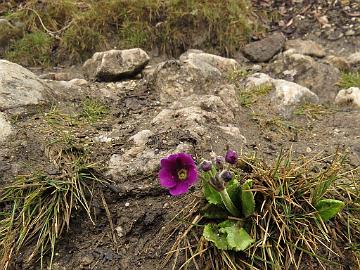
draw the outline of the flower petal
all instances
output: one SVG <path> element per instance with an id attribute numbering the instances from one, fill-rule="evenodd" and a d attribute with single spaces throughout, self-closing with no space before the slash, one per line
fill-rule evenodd
<path id="1" fill-rule="evenodd" d="M 180 160 L 182 166 L 186 167 L 191 166 L 195 166 L 194 160 L 193 159 L 191 155 L 186 153 L 178 153 L 177 155 L 177 159 Z"/>
<path id="2" fill-rule="evenodd" d="M 187 172 L 188 174 L 186 181 L 187 182 L 189 186 L 193 184 L 197 181 L 198 177 L 198 173 L 196 167 L 190 167 Z"/>
<path id="3" fill-rule="evenodd" d="M 189 184 L 185 181 L 183 182 L 178 182 L 177 185 L 169 189 L 171 195 L 173 196 L 177 196 L 183 194 L 187 192 L 189 188 Z"/>
<path id="4" fill-rule="evenodd" d="M 162 168 L 159 172 L 160 185 L 167 188 L 171 188 L 175 186 L 177 184 L 176 179 L 177 178 L 172 175 L 171 171 L 166 168 Z"/>

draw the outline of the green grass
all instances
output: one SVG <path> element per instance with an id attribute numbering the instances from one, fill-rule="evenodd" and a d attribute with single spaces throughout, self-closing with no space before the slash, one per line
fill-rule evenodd
<path id="1" fill-rule="evenodd" d="M 316 104 L 308 103 L 309 104 L 304 104 L 300 106 L 295 109 L 294 114 L 300 116 L 305 116 L 307 119 L 312 120 L 317 120 L 321 119 L 325 116 L 330 114 L 334 112 L 332 109 L 324 105 L 320 104 Z"/>
<path id="2" fill-rule="evenodd" d="M 209 222 L 202 214 L 203 203 L 200 196 L 185 199 L 189 203 L 176 217 L 180 222 L 171 221 L 167 232 L 179 233 L 164 262 L 167 265 L 172 257 L 174 269 L 185 269 L 193 267 L 198 269 L 302 269 L 309 266 L 311 260 L 322 269 L 336 269 L 346 263 L 344 259 L 351 262 L 350 269 L 356 269 L 360 266 L 360 262 L 356 261 L 358 244 L 360 240 L 360 230 L 359 178 L 359 171 L 348 166 L 346 157 L 339 154 L 323 157 L 319 155 L 309 158 L 294 159 L 291 152 L 280 153 L 279 157 L 270 164 L 255 156 L 243 156 L 237 167 L 232 171 L 238 176 L 241 183 L 248 179 L 252 179 L 254 183 L 252 190 L 255 196 L 256 208 L 255 214 L 248 219 L 244 220 L 240 218 L 235 219 L 247 228 L 251 237 L 256 240 L 245 252 L 237 252 L 217 249 L 211 242 L 206 241 L 202 235 L 202 227 Z M 345 203 L 345 208 L 329 221 L 325 222 L 320 219 L 313 203 L 320 197 L 340 200 Z M 178 259 L 182 257 L 186 257 L 182 262 Z"/>
<path id="3" fill-rule="evenodd" d="M 41 265 L 41 269 L 45 268 L 43 258 L 49 251 L 50 255 L 49 267 L 51 267 L 55 252 L 56 245 L 63 232 L 69 229 L 71 220 L 73 218 L 75 209 L 81 209 L 85 211 L 91 220 L 91 213 L 89 202 L 92 197 L 95 183 L 103 183 L 95 175 L 94 166 L 86 161 L 83 157 L 74 155 L 74 152 L 67 152 L 67 150 L 59 151 L 53 149 L 46 152 L 48 153 L 55 154 L 52 158 L 55 164 L 61 168 L 62 173 L 57 176 L 49 176 L 43 173 L 20 176 L 12 183 L 6 186 L 0 190 L 0 205 L 7 205 L 7 211 L 1 213 L 0 218 L 0 263 L 1 269 L 7 269 L 11 262 L 31 244 L 31 253 L 27 253 L 24 259 L 29 264 L 40 257 Z"/>
<path id="4" fill-rule="evenodd" d="M 46 66 L 50 65 L 51 61 L 51 56 L 53 44 L 53 38 L 42 32 L 32 32 L 34 33 L 27 34 L 22 38 L 13 42 L 11 45 L 9 50 L 5 53 L 5 57 L 11 61 L 19 63 L 26 66 L 35 66 L 39 65 L 42 66 Z"/>
<path id="5" fill-rule="evenodd" d="M 342 73 L 339 81 L 338 84 L 342 89 L 346 89 L 352 87 L 360 87 L 360 72 L 349 72 L 347 73 Z"/>
<path id="6" fill-rule="evenodd" d="M 109 113 L 109 108 L 106 106 L 101 102 L 99 100 L 87 98 L 83 101 L 82 105 L 82 109 L 81 116 L 85 119 L 91 123 L 92 123 L 96 122 L 100 120 Z"/>
<path id="7" fill-rule="evenodd" d="M 42 1 L 30 0 L 23 7 L 12 13 L 7 16 L 10 20 L 17 20 L 23 23 L 26 32 L 31 34 L 41 32 L 53 41 L 53 45 L 55 57 L 52 61 L 64 61 L 75 62 L 82 61 L 90 56 L 96 51 L 109 49 L 115 46 L 122 49 L 136 47 L 141 47 L 148 50 L 156 48 L 161 52 L 176 56 L 190 48 L 199 48 L 208 49 L 227 56 L 231 55 L 250 39 L 251 35 L 261 29 L 252 12 L 250 1 L 246 0 L 211 0 L 207 1 L 199 0 L 169 0 L 165 1 L 153 0 L 103 0 L 97 1 L 87 0 L 83 1 L 57 0 Z M 6 56 L 19 55 L 18 51 L 22 46 L 18 45 L 19 40 L 15 40 Z M 38 62 L 34 57 L 27 63 L 41 65 L 44 61 Z M 11 59 L 21 60 L 20 58 L 12 57 Z M 25 42 L 32 44 L 28 38 Z M 26 56 L 31 59 L 31 53 Z"/>
<path id="8" fill-rule="evenodd" d="M 261 84 L 263 85 L 256 86 L 246 89 L 242 89 L 240 92 L 239 96 L 240 104 L 245 107 L 249 108 L 250 107 L 255 103 L 262 97 L 269 94 L 271 92 L 272 88 L 272 84 Z"/>

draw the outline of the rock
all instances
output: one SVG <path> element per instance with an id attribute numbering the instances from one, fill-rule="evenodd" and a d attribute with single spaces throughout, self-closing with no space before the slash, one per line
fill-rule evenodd
<path id="1" fill-rule="evenodd" d="M 332 65 L 342 71 L 346 71 L 350 70 L 350 65 L 348 61 L 344 57 L 340 57 L 332 55 L 330 55 L 325 58 L 326 63 Z"/>
<path id="2" fill-rule="evenodd" d="M 352 66 L 359 65 L 360 63 L 360 51 L 355 53 L 354 53 L 348 56 L 347 59 L 351 66 L 352 64 Z"/>
<path id="3" fill-rule="evenodd" d="M 153 135 L 153 132 L 149 130 L 141 130 L 136 134 L 130 137 L 129 140 L 130 141 L 134 141 L 135 145 L 139 146 L 144 145 L 145 145 L 149 138 L 150 137 Z"/>
<path id="4" fill-rule="evenodd" d="M 181 55 L 179 59 L 181 62 L 185 63 L 191 67 L 191 68 L 198 69 L 206 78 L 211 77 L 220 76 L 224 73 L 227 73 L 236 69 L 240 68 L 239 64 L 236 60 L 215 55 L 211 54 L 205 53 L 199 50 L 189 50 Z"/>
<path id="5" fill-rule="evenodd" d="M 76 78 L 73 77 L 73 74 L 65 72 L 51 72 L 49 73 L 43 74 L 38 77 L 41 79 L 53 80 L 62 81 L 69 81 Z"/>
<path id="6" fill-rule="evenodd" d="M 283 80 L 273 80 L 273 84 L 276 90 L 272 94 L 272 101 L 274 102 L 280 113 L 287 115 L 294 107 L 296 105 L 303 103 L 318 103 L 319 99 L 316 94 L 312 92 L 307 88 L 292 82 L 287 81 Z"/>
<path id="7" fill-rule="evenodd" d="M 272 83 L 273 79 L 268 75 L 263 73 L 255 73 L 250 76 L 246 78 L 245 83 L 245 87 L 248 88 L 257 86 L 268 83 Z"/>
<path id="8" fill-rule="evenodd" d="M 296 54 L 292 49 L 285 52 L 275 61 L 269 66 L 270 71 L 278 77 L 287 79 L 308 88 L 317 95 L 321 99 L 325 101 L 333 101 L 337 93 L 338 89 L 336 85 L 340 76 L 340 71 L 335 66 L 317 62 L 311 57 L 306 55 Z M 290 74 L 291 78 L 288 78 Z"/>
<path id="9" fill-rule="evenodd" d="M 244 55 L 250 60 L 256 62 L 264 62 L 268 61 L 283 48 L 286 39 L 282 33 L 277 32 L 259 41 L 253 42 L 246 45 L 243 50 Z"/>
<path id="10" fill-rule="evenodd" d="M 135 76 L 141 72 L 149 61 L 150 59 L 146 52 L 138 48 L 126 50 L 113 50 L 102 52 L 98 52 L 94 54 L 92 58 L 87 60 L 83 65 L 83 69 L 88 78 L 93 79 L 99 81 L 115 81 Z"/>
<path id="11" fill-rule="evenodd" d="M 0 112 L 0 143 L 4 141 L 12 132 L 12 128 L 10 124 L 10 123 L 7 122 L 3 113 Z"/>
<path id="12" fill-rule="evenodd" d="M 350 87 L 352 88 L 344 89 L 340 90 L 335 99 L 335 103 L 342 106 L 350 106 L 358 108 L 360 108 L 360 88 L 356 87 Z"/>
<path id="13" fill-rule="evenodd" d="M 34 74 L 20 65 L 4 60 L 0 60 L 0 110 L 4 110 L 28 105 L 36 105 L 45 102 L 46 98 L 49 94 L 50 90 L 48 86 L 43 82 Z"/>
<path id="14" fill-rule="evenodd" d="M 285 44 L 285 49 L 288 50 L 292 49 L 294 53 L 299 54 L 322 58 L 326 55 L 324 48 L 319 44 L 311 40 L 306 40 L 297 39 L 293 40 L 287 40 Z"/>

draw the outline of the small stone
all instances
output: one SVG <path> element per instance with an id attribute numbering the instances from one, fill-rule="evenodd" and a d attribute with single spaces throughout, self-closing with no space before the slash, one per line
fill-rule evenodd
<path id="1" fill-rule="evenodd" d="M 4 113 L 0 112 L 0 142 L 5 141 L 6 138 L 12 133 L 12 129 L 11 125 L 7 121 L 5 118 L 5 117 Z"/>
<path id="2" fill-rule="evenodd" d="M 352 29 L 350 29 L 345 32 L 345 36 L 352 36 L 356 34 L 356 32 Z"/>
<path id="3" fill-rule="evenodd" d="M 307 153 L 311 153 L 312 151 L 313 150 L 309 147 L 307 147 L 306 150 Z"/>
<path id="4" fill-rule="evenodd" d="M 350 87 L 352 88 L 344 89 L 340 90 L 338 94 L 335 99 L 335 103 L 341 106 L 350 106 L 358 108 L 360 108 L 360 88 L 356 87 Z"/>
<path id="5" fill-rule="evenodd" d="M 295 39 L 294 40 L 290 40 L 286 41 L 285 45 L 285 49 L 288 50 L 293 50 L 293 53 L 318 57 L 320 58 L 325 56 L 326 54 L 324 48 L 319 44 L 311 40 L 307 40 Z"/>
<path id="6" fill-rule="evenodd" d="M 117 226 L 115 229 L 115 230 L 117 234 L 119 238 L 120 236 L 120 238 L 124 236 L 125 232 L 124 234 L 124 230 L 121 226 Z"/>
<path id="7" fill-rule="evenodd" d="M 130 205 L 129 201 L 128 203 L 127 201 L 125 204 L 125 207 L 129 207 Z"/>
<path id="8" fill-rule="evenodd" d="M 282 33 L 277 32 L 259 41 L 257 41 L 250 43 L 245 46 L 243 50 L 244 56 L 248 58 L 250 60 L 256 62 L 264 62 L 268 61 L 276 54 L 281 51 L 285 43 L 286 38 L 285 37 Z"/>

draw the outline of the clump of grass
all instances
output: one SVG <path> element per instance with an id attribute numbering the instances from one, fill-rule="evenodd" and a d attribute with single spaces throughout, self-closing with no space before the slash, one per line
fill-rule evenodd
<path id="1" fill-rule="evenodd" d="M 53 45 L 53 38 L 46 34 L 42 32 L 32 32 L 34 33 L 27 34 L 21 39 L 16 41 L 11 45 L 9 50 L 5 53 L 5 57 L 10 60 L 21 64 L 27 66 L 34 66 L 38 65 L 43 66 L 48 66 L 51 62 L 51 52 Z"/>
<path id="2" fill-rule="evenodd" d="M 235 69 L 231 71 L 227 74 L 227 77 L 228 81 L 236 83 L 250 75 L 250 72 L 248 70 L 242 69 Z"/>
<path id="3" fill-rule="evenodd" d="M 97 122 L 98 121 L 108 114 L 109 110 L 107 106 L 106 106 L 101 102 L 95 99 L 88 98 L 83 101 L 82 106 L 82 111 L 81 116 L 91 123 Z"/>
<path id="4" fill-rule="evenodd" d="M 269 94 L 273 88 L 272 89 L 272 84 L 261 84 L 263 85 L 256 86 L 241 90 L 239 95 L 240 103 L 243 106 L 248 108 L 255 103 L 262 97 Z"/>
<path id="5" fill-rule="evenodd" d="M 243 156 L 237 164 L 237 170 L 241 184 L 251 178 L 254 184 L 251 190 L 254 194 L 256 208 L 255 213 L 247 219 L 236 218 L 237 222 L 248 228 L 249 234 L 255 241 L 249 248 L 241 252 L 220 249 L 202 237 L 202 227 L 210 221 L 203 213 L 202 208 L 204 204 L 201 196 L 196 198 L 176 216 L 182 221 L 174 224 L 174 233 L 179 233 L 164 263 L 168 263 L 170 258 L 174 258 L 174 269 L 185 269 L 192 266 L 197 269 L 302 269 L 312 261 L 323 269 L 337 269 L 350 262 L 350 266 L 357 270 L 360 264 L 356 259 L 356 251 L 350 251 L 360 242 L 359 195 L 358 171 L 349 169 L 346 165 L 346 157 L 337 154 L 323 158 L 318 155 L 312 158 L 293 160 L 291 152 L 280 154 L 273 164 L 269 165 L 255 156 Z M 324 221 L 320 218 L 315 206 L 319 197 L 339 200 L 345 203 L 345 208 L 329 221 Z M 184 261 L 179 260 L 181 252 L 185 257 Z"/>
<path id="6" fill-rule="evenodd" d="M 346 72 L 341 74 L 341 77 L 338 83 L 338 84 L 342 89 L 346 89 L 352 87 L 360 87 L 360 72 Z"/>
<path id="7" fill-rule="evenodd" d="M 181 1 L 134 0 L 92 1 L 88 0 L 80 2 L 66 0 L 58 1 L 53 0 L 42 2 L 34 0 L 28 0 L 25 5 L 7 17 L 22 22 L 29 33 L 42 32 L 55 40 L 57 60 L 66 60 L 73 62 L 83 60 L 96 51 L 108 49 L 115 46 L 122 49 L 141 46 L 145 49 L 158 48 L 160 52 L 164 52 L 175 57 L 189 48 L 207 48 L 227 56 L 231 55 L 241 47 L 244 43 L 248 41 L 252 34 L 260 29 L 252 13 L 250 0 L 195 1 L 191 0 Z M 17 47 L 12 46 L 15 53 Z"/>
<path id="8" fill-rule="evenodd" d="M 331 114 L 333 111 L 331 108 L 321 104 L 317 104 L 309 103 L 308 104 L 304 104 L 296 108 L 294 112 L 295 115 L 304 116 L 308 119 L 311 120 L 318 120 L 327 115 Z"/>
<path id="9" fill-rule="evenodd" d="M 50 251 L 50 259 L 49 266 L 51 267 L 55 251 L 56 244 L 64 231 L 69 228 L 74 209 L 81 209 L 85 211 L 91 220 L 91 213 L 89 202 L 93 195 L 94 185 L 104 183 L 96 175 L 94 164 L 91 164 L 81 152 L 73 148 L 67 140 L 49 145 L 46 153 L 59 170 L 59 175 L 51 176 L 42 173 L 20 176 L 13 182 L 0 190 L 0 205 L 5 206 L 4 210 L 0 215 L 0 263 L 1 269 L 7 269 L 14 259 L 30 245 L 32 245 L 31 253 L 25 253 L 24 258 L 28 264 L 40 256 L 41 268 L 45 268 L 43 259 L 46 253 Z"/>

